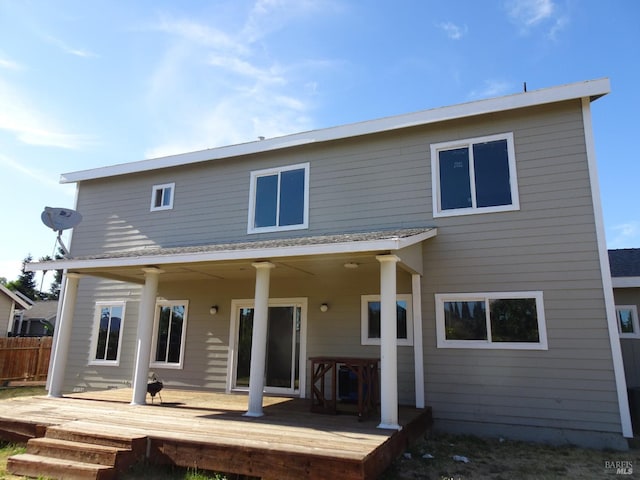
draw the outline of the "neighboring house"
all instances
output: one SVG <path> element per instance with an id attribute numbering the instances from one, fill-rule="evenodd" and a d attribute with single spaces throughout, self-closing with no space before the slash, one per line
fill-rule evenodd
<path id="1" fill-rule="evenodd" d="M 380 428 L 398 428 L 398 404 L 432 407 L 436 429 L 624 449 L 632 432 L 601 210 L 591 118 L 591 102 L 609 92 L 609 80 L 601 79 L 192 153 L 63 174 L 62 183 L 77 183 L 76 205 L 85 220 L 74 229 L 69 259 L 28 265 L 31 270 L 65 268 L 64 302 L 57 328 L 49 391 L 54 397 L 73 390 L 101 389 L 133 383 L 132 404 L 144 404 L 150 369 L 172 387 L 248 393 L 248 416 L 261 416 L 263 392 L 311 397 L 310 357 L 322 356 L 380 357 Z"/>
<path id="2" fill-rule="evenodd" d="M 58 304 L 57 300 L 47 300 L 45 301 L 38 301 L 34 302 L 30 309 L 18 311 L 14 316 L 14 325 L 12 331 L 13 336 L 33 337 L 50 336 L 54 333 Z"/>
<path id="3" fill-rule="evenodd" d="M 17 293 L 10 290 L 3 285 L 0 285 L 0 336 L 5 337 L 12 333 L 13 325 L 13 320 L 17 312 L 28 309 L 32 306 L 30 302 L 22 296 Z"/>
<path id="4" fill-rule="evenodd" d="M 609 256 L 618 328 L 624 364 L 627 387 L 632 395 L 632 413 L 634 413 L 634 423 L 636 430 L 640 430 L 640 326 L 637 313 L 640 309 L 640 248 L 623 249 L 609 250 Z"/>

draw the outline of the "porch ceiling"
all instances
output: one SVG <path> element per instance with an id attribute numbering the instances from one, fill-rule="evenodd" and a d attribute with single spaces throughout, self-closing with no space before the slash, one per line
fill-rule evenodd
<path id="1" fill-rule="evenodd" d="M 136 283 L 144 283 L 144 267 L 157 267 L 163 271 L 162 281 L 176 281 L 218 279 L 235 280 L 255 278 L 255 270 L 251 264 L 260 261 L 269 261 L 277 266 L 272 272 L 272 277 L 303 278 L 335 274 L 340 271 L 347 275 L 346 263 L 356 264 L 358 273 L 379 272 L 379 264 L 374 256 L 386 253 L 397 253 L 414 249 L 423 241 L 436 236 L 436 228 L 415 228 L 399 230 L 302 237 L 273 240 L 262 240 L 250 242 L 162 248 L 152 248 L 65 259 L 56 261 L 27 264 L 27 270 L 35 271 L 40 270 L 66 269 L 71 272 Z"/>

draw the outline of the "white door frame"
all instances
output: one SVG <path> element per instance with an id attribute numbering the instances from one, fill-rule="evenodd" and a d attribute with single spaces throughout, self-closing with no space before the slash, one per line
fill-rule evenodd
<path id="1" fill-rule="evenodd" d="M 268 307 L 277 307 L 296 306 L 301 308 L 300 329 L 299 376 L 299 391 L 296 390 L 284 392 L 284 389 L 274 390 L 270 389 L 265 391 L 272 393 L 289 393 L 298 394 L 300 398 L 305 398 L 306 394 L 306 373 L 307 325 L 307 309 L 308 299 L 305 297 L 298 297 L 294 298 L 269 298 Z M 237 391 L 248 391 L 248 388 L 233 388 L 237 365 L 238 334 L 239 324 L 238 320 L 240 308 L 254 308 L 254 299 L 235 299 L 231 301 L 230 318 L 228 363 L 226 385 L 226 392 Z"/>

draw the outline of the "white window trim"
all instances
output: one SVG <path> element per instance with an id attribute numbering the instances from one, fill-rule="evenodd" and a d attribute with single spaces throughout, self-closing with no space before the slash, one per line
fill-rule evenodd
<path id="1" fill-rule="evenodd" d="M 281 231 L 299 230 L 308 228 L 309 207 L 309 175 L 310 165 L 308 162 L 299 164 L 260 170 L 251 172 L 250 181 L 249 203 L 248 212 L 248 225 L 247 234 Z M 278 175 L 283 172 L 298 169 L 305 169 L 304 190 L 303 223 L 295 225 L 259 227 L 255 227 L 255 216 L 256 190 L 257 178 L 263 176 Z M 278 194 L 281 189 L 278 182 Z"/>
<path id="2" fill-rule="evenodd" d="M 491 213 L 520 210 L 513 132 L 509 132 L 494 135 L 430 144 L 431 158 L 433 209 L 433 218 L 474 214 Z M 507 139 L 507 146 L 509 166 L 509 174 L 512 202 L 508 205 L 485 207 L 474 207 L 444 210 L 441 209 L 439 161 L 439 152 L 459 148 L 468 147 L 471 156 L 473 144 L 482 143 Z M 471 187 L 472 203 L 476 203 L 475 186 L 475 181 L 470 181 Z M 470 179 L 474 178 L 474 164 L 471 160 L 469 167 Z"/>
<path id="3" fill-rule="evenodd" d="M 95 305 L 93 332 L 90 348 L 88 365 L 115 366 L 119 366 L 126 313 L 126 301 L 98 301 Z M 101 360 L 95 358 L 99 333 L 101 311 L 104 306 L 114 307 L 112 306 L 122 306 L 122 314 L 118 344 L 118 348 L 116 360 Z"/>
<path id="4" fill-rule="evenodd" d="M 155 305 L 154 322 L 151 353 L 150 362 L 150 367 L 153 368 L 176 369 L 183 369 L 184 359 L 186 339 L 186 334 L 188 319 L 189 300 L 158 300 Z M 180 359 L 178 363 L 159 362 L 155 360 L 155 355 L 157 346 L 159 322 L 160 307 L 172 307 L 175 306 L 185 306 L 181 337 Z"/>
<path id="5" fill-rule="evenodd" d="M 457 348 L 490 349 L 538 350 L 548 350 L 548 346 L 543 296 L 543 291 L 527 291 L 523 292 L 503 292 L 435 294 L 437 348 Z M 492 299 L 517 299 L 520 298 L 535 298 L 538 324 L 539 342 L 492 342 L 488 340 L 446 340 L 445 326 L 444 303 L 454 301 L 483 301 L 487 302 Z M 487 307 L 487 332 L 489 337 L 491 331 L 489 310 Z"/>
<path id="6" fill-rule="evenodd" d="M 171 183 L 167 183 L 152 186 L 152 191 L 150 207 L 150 211 L 155 211 L 168 210 L 173 209 L 173 206 L 175 194 L 175 182 Z M 155 198 L 157 190 L 163 190 L 167 188 L 171 188 L 171 194 L 170 201 L 168 205 L 155 206 Z"/>
<path id="7" fill-rule="evenodd" d="M 640 338 L 640 332 L 637 305 L 615 305 L 616 313 L 616 320 L 620 337 L 621 338 Z M 622 333 L 621 328 L 620 321 L 618 315 L 619 310 L 630 310 L 632 313 L 632 320 L 634 332 L 632 333 Z"/>
<path id="8" fill-rule="evenodd" d="M 376 302 L 380 302 L 380 294 L 376 294 L 372 295 L 361 295 L 361 345 L 380 345 L 380 338 L 371 338 L 368 336 L 369 330 L 368 303 L 373 301 Z M 397 339 L 397 346 L 413 346 L 413 309 L 412 294 L 396 294 L 396 301 L 400 300 L 405 301 L 407 308 L 407 339 Z"/>

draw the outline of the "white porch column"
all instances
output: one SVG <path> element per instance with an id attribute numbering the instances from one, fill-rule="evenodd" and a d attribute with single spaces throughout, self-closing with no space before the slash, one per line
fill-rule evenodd
<path id="1" fill-rule="evenodd" d="M 377 428 L 394 429 L 400 430 L 398 422 L 398 392 L 397 369 L 397 313 L 396 264 L 400 259 L 394 255 L 380 255 L 375 258 L 381 263 L 380 278 L 381 282 L 380 297 L 380 342 L 381 364 L 380 384 L 381 400 L 381 422 Z"/>
<path id="2" fill-rule="evenodd" d="M 417 274 L 412 274 L 412 301 L 413 323 L 414 365 L 415 377 L 414 376 L 415 392 L 415 398 L 416 408 L 425 408 L 424 378 L 424 362 L 423 349 L 422 316 L 421 293 L 421 275 Z"/>
<path id="3" fill-rule="evenodd" d="M 253 323 L 252 341 L 250 369 L 248 409 L 244 416 L 259 417 L 263 415 L 262 409 L 266 358 L 268 315 L 268 308 L 270 277 L 270 270 L 276 266 L 269 262 L 258 262 L 251 265 L 256 268 L 256 276 Z"/>
<path id="4" fill-rule="evenodd" d="M 143 287 L 140 302 L 138 320 L 136 344 L 136 355 L 133 379 L 133 393 L 131 405 L 144 405 L 146 401 L 148 379 L 152 340 L 154 318 L 156 301 L 159 279 L 162 270 L 155 268 L 144 268 L 145 278 L 145 283 Z"/>
<path id="5" fill-rule="evenodd" d="M 58 304 L 56 311 L 56 323 L 54 327 L 54 332 L 52 342 L 52 347 L 48 369 L 46 384 L 46 390 L 49 391 L 51 383 L 53 366 L 55 363 L 55 359 L 59 334 L 59 327 L 62 317 L 62 311 L 65 295 L 65 288 L 67 281 L 67 270 L 65 269 L 62 274 L 59 295 L 59 299 L 61 299 Z"/>
<path id="6" fill-rule="evenodd" d="M 57 339 L 55 346 L 55 350 L 52 355 L 53 365 L 50 372 L 51 378 L 49 384 L 48 397 L 61 397 L 65 374 L 69 347 L 71 337 L 73 317 L 74 316 L 77 297 L 78 286 L 81 275 L 74 273 L 67 273 L 63 299 L 61 317 L 56 321 Z"/>

